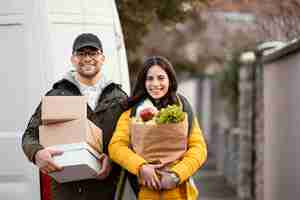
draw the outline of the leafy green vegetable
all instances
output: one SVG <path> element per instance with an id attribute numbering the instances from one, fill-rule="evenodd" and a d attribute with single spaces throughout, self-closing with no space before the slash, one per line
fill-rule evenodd
<path id="1" fill-rule="evenodd" d="M 157 124 L 161 124 L 176 123 L 180 122 L 184 120 L 185 115 L 181 108 L 177 105 L 168 105 L 167 107 L 160 110 L 157 115 L 155 119 L 155 121 Z"/>

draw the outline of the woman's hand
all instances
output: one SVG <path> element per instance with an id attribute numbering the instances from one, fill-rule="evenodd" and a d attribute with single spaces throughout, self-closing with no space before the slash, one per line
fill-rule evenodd
<path id="1" fill-rule="evenodd" d="M 160 190 L 161 188 L 161 186 L 159 178 L 156 172 L 156 170 L 162 167 L 162 165 L 160 164 L 145 164 L 141 166 L 139 171 L 139 175 L 141 182 L 141 184 L 150 188 L 154 190 Z"/>
<path id="2" fill-rule="evenodd" d="M 178 185 L 180 181 L 179 177 L 174 173 L 170 172 L 163 171 L 159 171 L 159 174 L 161 178 L 161 189 L 165 190 L 172 189 L 178 186 Z"/>

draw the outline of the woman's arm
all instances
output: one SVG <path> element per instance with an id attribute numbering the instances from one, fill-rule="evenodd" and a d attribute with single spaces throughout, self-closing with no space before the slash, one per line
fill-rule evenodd
<path id="1" fill-rule="evenodd" d="M 184 154 L 181 160 L 177 163 L 170 170 L 174 172 L 179 176 L 180 180 L 180 184 L 181 183 L 185 181 L 191 176 L 203 165 L 206 160 L 207 156 L 207 149 L 205 141 L 201 130 L 198 124 L 198 122 L 196 118 L 194 118 L 192 127 L 191 132 L 188 139 L 188 148 L 187 150 Z"/>
<path id="2" fill-rule="evenodd" d="M 114 133 L 109 145 L 109 154 L 110 158 L 121 166 L 126 169 L 133 174 L 138 175 L 140 167 L 147 162 L 146 161 L 146 160 L 132 151 L 129 147 L 130 141 L 129 130 L 130 114 L 130 110 L 128 110 L 121 115 L 119 119 Z"/>

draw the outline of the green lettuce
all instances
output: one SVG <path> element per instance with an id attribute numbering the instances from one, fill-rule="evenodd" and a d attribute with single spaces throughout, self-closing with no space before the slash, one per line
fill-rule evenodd
<path id="1" fill-rule="evenodd" d="M 165 124 L 174 123 L 178 123 L 184 120 L 185 115 L 181 108 L 177 105 L 168 105 L 167 107 L 160 110 L 157 114 L 155 118 L 155 122 L 158 124 Z"/>

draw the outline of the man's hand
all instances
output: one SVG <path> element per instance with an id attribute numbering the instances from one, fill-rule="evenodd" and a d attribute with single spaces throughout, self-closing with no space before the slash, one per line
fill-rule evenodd
<path id="1" fill-rule="evenodd" d="M 63 170 L 63 168 L 55 164 L 52 158 L 54 156 L 63 154 L 63 151 L 51 148 L 44 148 L 46 149 L 39 150 L 35 155 L 35 163 L 39 168 L 42 173 L 47 174 L 55 171 L 59 171 Z"/>
<path id="2" fill-rule="evenodd" d="M 161 189 L 168 190 L 168 189 L 172 189 L 176 187 L 177 187 L 178 184 L 180 180 L 177 175 L 171 172 L 160 171 L 159 173 L 161 177 Z"/>
<path id="3" fill-rule="evenodd" d="M 139 175 L 141 179 L 141 184 L 150 188 L 154 190 L 160 190 L 161 188 L 161 184 L 159 178 L 156 173 L 156 169 L 158 169 L 162 167 L 162 165 L 160 164 L 145 164 L 141 166 L 139 171 Z"/>
<path id="4" fill-rule="evenodd" d="M 97 173 L 96 178 L 96 179 L 101 180 L 102 180 L 108 177 L 110 173 L 111 169 L 111 165 L 109 159 L 109 158 L 105 153 L 99 161 L 101 164 L 101 170 Z"/>

